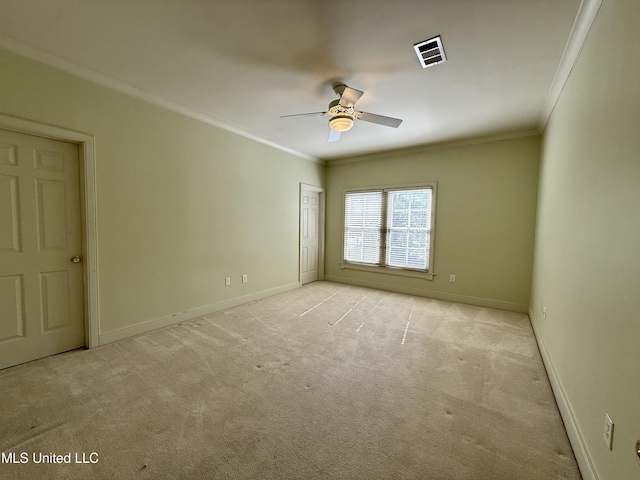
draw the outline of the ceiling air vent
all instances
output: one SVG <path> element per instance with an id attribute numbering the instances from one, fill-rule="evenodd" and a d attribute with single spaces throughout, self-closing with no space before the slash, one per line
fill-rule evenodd
<path id="1" fill-rule="evenodd" d="M 440 35 L 414 45 L 414 49 L 424 69 L 425 68 L 430 67 L 446 61 L 445 53 L 442 45 L 442 41 Z"/>

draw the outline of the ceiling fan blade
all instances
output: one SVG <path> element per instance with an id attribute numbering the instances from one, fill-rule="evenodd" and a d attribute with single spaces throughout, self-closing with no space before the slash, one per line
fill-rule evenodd
<path id="1" fill-rule="evenodd" d="M 365 112 L 356 112 L 354 116 L 358 119 L 365 121 L 382 125 L 390 127 L 397 128 L 403 121 L 400 119 L 379 115 Z"/>
<path id="2" fill-rule="evenodd" d="M 341 97 L 339 103 L 341 106 L 348 107 L 353 107 L 356 102 L 357 102 L 364 92 L 345 86 L 343 92 L 342 90 Z"/>
<path id="3" fill-rule="evenodd" d="M 339 141 L 341 136 L 341 132 L 333 130 L 330 127 L 329 132 L 328 142 L 335 142 Z"/>
<path id="4" fill-rule="evenodd" d="M 322 116 L 327 114 L 327 112 L 312 112 L 310 113 L 295 114 L 287 115 L 283 115 L 278 118 L 295 117 L 316 116 Z"/>

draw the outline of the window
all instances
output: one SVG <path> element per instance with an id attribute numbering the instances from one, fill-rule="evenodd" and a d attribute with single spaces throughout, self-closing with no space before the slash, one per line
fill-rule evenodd
<path id="1" fill-rule="evenodd" d="M 433 235 L 432 236 L 435 183 L 416 187 L 391 188 L 345 191 L 345 215 L 343 252 L 344 267 L 349 268 L 363 266 L 430 273 L 432 269 Z"/>

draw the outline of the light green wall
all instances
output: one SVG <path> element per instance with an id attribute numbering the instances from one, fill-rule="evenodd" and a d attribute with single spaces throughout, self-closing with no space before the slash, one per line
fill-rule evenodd
<path id="1" fill-rule="evenodd" d="M 634 452 L 635 441 L 640 438 L 640 56 L 640 2 L 636 0 L 605 0 L 584 47 L 543 135 L 531 313 L 565 398 L 590 457 L 601 480 L 640 479 L 640 466 Z M 615 423 L 613 452 L 608 450 L 603 439 L 604 413 L 609 413 Z M 541 313 L 540 302 L 548 307 L 546 320 Z"/>
<path id="2" fill-rule="evenodd" d="M 93 134 L 96 139 L 100 330 L 102 334 L 250 294 L 294 283 L 298 281 L 298 202 L 300 182 L 323 186 L 324 167 L 198 121 L 10 53 L 0 49 L 0 113 Z M 240 276 L 245 273 L 249 275 L 249 284 L 242 285 Z M 225 276 L 232 276 L 232 287 L 224 287 Z"/>
<path id="3" fill-rule="evenodd" d="M 352 163 L 331 164 L 327 169 L 327 221 L 326 272 L 329 277 L 386 287 L 402 288 L 413 293 L 472 301 L 483 300 L 502 302 L 505 308 L 529 305 L 540 140 L 538 136 L 520 138 L 403 154 L 397 153 Z M 433 281 L 385 274 L 340 269 L 343 204 L 343 193 L 345 188 L 416 183 L 437 181 L 437 202 L 435 224 L 434 269 L 436 276 Z M 456 283 L 449 283 L 449 274 L 456 274 Z"/>

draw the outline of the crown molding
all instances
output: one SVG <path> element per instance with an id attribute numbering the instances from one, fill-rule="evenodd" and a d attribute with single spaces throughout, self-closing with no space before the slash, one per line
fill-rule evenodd
<path id="1" fill-rule="evenodd" d="M 132 85 L 66 59 L 23 43 L 6 36 L 0 34 L 0 47 L 14 53 L 100 85 L 134 97 L 174 112 L 181 114 L 243 137 L 271 147 L 314 163 L 325 164 L 323 160 L 288 148 L 244 130 L 234 125 L 225 122 L 211 115 L 163 98 Z"/>
<path id="2" fill-rule="evenodd" d="M 587 38 L 604 0 L 582 0 L 560 62 L 550 89 L 545 102 L 538 124 L 538 128 L 540 132 L 544 131 L 547 123 L 557 103 L 567 81 L 581 53 Z"/>
<path id="3" fill-rule="evenodd" d="M 326 159 L 326 165 L 336 165 L 366 161 L 394 156 L 414 154 L 431 151 L 445 149 L 488 143 L 540 135 L 539 131 L 534 129 L 520 131 L 497 135 L 476 137 L 436 143 L 414 147 L 376 152 L 364 155 Z"/>

